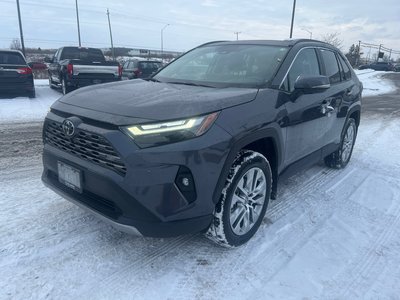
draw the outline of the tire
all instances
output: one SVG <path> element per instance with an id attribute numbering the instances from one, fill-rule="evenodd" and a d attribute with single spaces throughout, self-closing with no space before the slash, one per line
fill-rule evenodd
<path id="1" fill-rule="evenodd" d="M 329 155 L 324 159 L 325 163 L 328 167 L 333 168 L 340 169 L 346 167 L 346 166 L 350 160 L 354 146 L 355 140 L 356 140 L 357 130 L 356 122 L 353 118 L 349 118 L 346 123 L 342 134 L 340 146 L 338 150 Z"/>
<path id="2" fill-rule="evenodd" d="M 233 248 L 245 244 L 257 231 L 264 217 L 270 198 L 272 182 L 272 173 L 268 160 L 260 153 L 248 150 L 244 150 L 239 153 L 230 169 L 225 185 L 215 209 L 213 220 L 206 234 L 208 238 L 220 245 Z M 254 184 L 248 185 L 246 184 L 248 180 Z"/>
<path id="3" fill-rule="evenodd" d="M 49 86 L 51 89 L 55 89 L 54 84 L 52 80 L 50 74 L 49 77 Z"/>
<path id="4" fill-rule="evenodd" d="M 67 85 L 65 81 L 65 78 L 62 78 L 61 84 L 61 88 L 63 95 L 65 95 L 72 91 L 72 88 L 68 86 Z"/>

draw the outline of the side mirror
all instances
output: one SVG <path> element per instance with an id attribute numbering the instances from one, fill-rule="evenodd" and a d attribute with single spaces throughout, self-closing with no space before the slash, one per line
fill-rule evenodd
<path id="1" fill-rule="evenodd" d="M 315 76 L 299 76 L 295 82 L 294 86 L 295 90 L 298 90 L 304 92 L 302 93 L 308 94 L 322 92 L 330 88 L 330 82 L 328 76 L 317 75 Z"/>

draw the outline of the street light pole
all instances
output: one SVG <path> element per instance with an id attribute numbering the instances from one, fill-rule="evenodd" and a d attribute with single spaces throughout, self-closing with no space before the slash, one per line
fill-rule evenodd
<path id="1" fill-rule="evenodd" d="M 234 34 L 236 35 L 236 39 L 238 42 L 238 37 L 241 32 L 234 32 Z"/>
<path id="2" fill-rule="evenodd" d="M 76 8 L 77 24 L 78 33 L 79 47 L 81 47 L 81 43 L 80 30 L 79 18 L 78 7 L 78 2 L 79 1 L 75 0 Z"/>
<path id="3" fill-rule="evenodd" d="M 310 35 L 310 39 L 312 39 L 312 31 L 309 30 L 305 28 L 300 28 L 303 30 L 309 33 Z"/>
<path id="4" fill-rule="evenodd" d="M 162 61 L 164 61 L 163 54 L 163 33 L 166 28 L 167 27 L 171 24 L 166 24 L 161 30 L 161 57 Z"/>
<path id="5" fill-rule="evenodd" d="M 290 34 L 290 38 L 292 38 L 293 32 L 294 18 L 295 14 L 296 0 L 294 0 L 293 3 L 292 17 L 291 22 Z"/>
<path id="6" fill-rule="evenodd" d="M 16 0 L 17 3 L 17 7 L 19 22 L 20 36 L 22 49 L 22 53 L 24 54 L 25 57 L 25 50 L 23 34 L 22 25 L 21 16 L 20 11 L 19 0 Z"/>

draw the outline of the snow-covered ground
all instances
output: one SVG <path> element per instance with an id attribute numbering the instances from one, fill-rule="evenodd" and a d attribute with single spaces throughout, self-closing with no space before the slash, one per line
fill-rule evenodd
<path id="1" fill-rule="evenodd" d="M 40 178 L 42 170 L 40 155 L 41 145 L 40 122 L 25 123 L 34 120 L 41 121 L 48 107 L 43 110 L 43 116 L 35 110 L 21 114 L 19 120 L 25 124 L 11 123 L 19 113 L 18 109 L 9 110 L 9 118 L 4 119 L 3 104 L 0 113 L 0 299 L 311 299 L 400 299 L 400 118 L 387 114 L 365 114 L 362 119 L 352 159 L 344 170 L 333 170 L 319 165 L 280 183 L 278 200 L 272 201 L 262 225 L 253 239 L 242 247 L 232 250 L 220 248 L 199 234 L 168 239 L 136 238 L 118 231 L 60 197 L 42 185 Z M 55 93 L 54 101 L 60 94 L 43 86 L 43 92 Z"/>
<path id="2" fill-rule="evenodd" d="M 394 72 L 376 71 L 370 69 L 366 69 L 364 70 L 355 70 L 358 77 L 363 84 L 364 89 L 363 92 L 363 96 L 365 97 L 385 94 L 390 93 L 395 91 L 396 89 L 395 85 L 391 82 L 382 78 L 382 75 L 392 73 Z"/>
<path id="3" fill-rule="evenodd" d="M 27 97 L 3 98 L 0 97 L 0 123 L 19 122 L 38 121 L 42 121 L 46 115 L 50 107 L 56 100 L 62 96 L 61 92 L 49 88 L 49 84 L 47 79 L 35 79 L 36 98 L 30 99 Z"/>

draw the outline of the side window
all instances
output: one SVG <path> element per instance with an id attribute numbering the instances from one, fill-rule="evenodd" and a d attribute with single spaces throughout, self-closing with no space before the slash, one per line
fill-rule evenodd
<path id="1" fill-rule="evenodd" d="M 342 65 L 344 76 L 341 76 L 345 79 L 343 80 L 349 80 L 351 77 L 351 73 L 350 69 L 344 59 L 339 55 L 338 56 L 339 60 L 341 65 Z"/>
<path id="2" fill-rule="evenodd" d="M 128 67 L 129 61 L 128 61 L 124 63 L 123 68 L 123 69 L 127 69 Z"/>
<path id="3" fill-rule="evenodd" d="M 335 53 L 331 51 L 327 50 L 321 50 L 322 57 L 325 65 L 326 72 L 326 76 L 329 77 L 330 83 L 332 84 L 340 82 L 341 80 L 339 68 Z"/>
<path id="4" fill-rule="evenodd" d="M 59 50 L 57 50 L 53 57 L 53 62 L 57 62 L 58 60 L 58 56 Z"/>
<path id="5" fill-rule="evenodd" d="M 315 50 L 311 48 L 300 50 L 300 51 L 291 67 L 287 76 L 283 84 L 284 90 L 291 92 L 294 90 L 294 84 L 298 77 L 303 76 L 309 76 L 320 75 L 320 69 L 317 56 Z"/>

